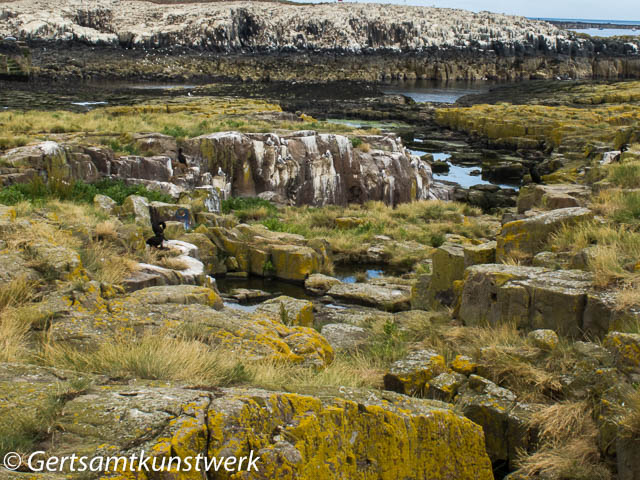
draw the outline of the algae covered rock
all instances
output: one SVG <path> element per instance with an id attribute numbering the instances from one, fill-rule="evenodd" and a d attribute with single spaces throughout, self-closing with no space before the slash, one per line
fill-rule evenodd
<path id="1" fill-rule="evenodd" d="M 471 357 L 463 355 L 457 355 L 452 362 L 451 360 L 450 366 L 453 371 L 459 373 L 466 375 L 469 375 L 476 372 L 477 368 L 477 364 Z"/>
<path id="2" fill-rule="evenodd" d="M 385 389 L 408 395 L 417 395 L 424 392 L 427 382 L 439 374 L 444 372 L 446 369 L 445 361 L 443 357 L 435 352 L 427 350 L 419 350 L 410 353 L 405 358 L 394 363 L 391 367 L 389 371 L 384 377 L 384 383 Z"/>
<path id="3" fill-rule="evenodd" d="M 548 185 L 532 184 L 523 187 L 520 191 L 517 202 L 517 209 L 520 214 L 535 207 L 544 208 L 550 210 L 565 208 L 585 206 L 591 193 L 589 188 L 581 185 L 568 184 Z"/>
<path id="4" fill-rule="evenodd" d="M 294 298 L 286 296 L 281 296 L 266 301 L 258 306 L 255 313 L 263 313 L 269 315 L 273 318 L 280 320 L 284 325 L 294 325 L 308 327 L 313 327 L 314 319 L 313 308 L 313 304 L 309 301 Z"/>
<path id="5" fill-rule="evenodd" d="M 119 215 L 124 216 L 130 216 L 135 218 L 136 223 L 147 226 L 151 225 L 149 206 L 149 201 L 144 197 L 137 195 L 131 195 L 126 197 L 123 203 L 118 210 Z"/>
<path id="6" fill-rule="evenodd" d="M 111 214 L 114 210 L 118 204 L 110 197 L 102 194 L 98 194 L 94 196 L 93 201 L 94 206 L 99 210 L 107 214 Z"/>
<path id="7" fill-rule="evenodd" d="M 466 376 L 458 373 L 453 373 L 445 372 L 433 378 L 427 383 L 426 392 L 427 398 L 451 403 L 459 390 L 466 380 Z"/>

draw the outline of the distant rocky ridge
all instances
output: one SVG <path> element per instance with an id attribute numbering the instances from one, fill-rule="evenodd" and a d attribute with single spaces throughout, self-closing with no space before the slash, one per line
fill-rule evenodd
<path id="1" fill-rule="evenodd" d="M 3 4 L 0 10 L 0 35 L 10 35 L 29 41 L 35 49 L 34 62 L 38 74 L 48 76 L 91 76 L 185 77 L 212 76 L 278 80 L 341 79 L 374 81 L 392 78 L 478 79 L 545 78 L 560 75 L 575 77 L 640 77 L 640 57 L 637 43 L 581 39 L 548 23 L 486 12 L 476 13 L 459 10 L 388 5 L 348 4 L 298 5 L 264 2 L 231 2 L 167 5 L 125 0 L 36 0 L 20 0 Z M 70 44 L 83 46 L 69 50 Z"/>

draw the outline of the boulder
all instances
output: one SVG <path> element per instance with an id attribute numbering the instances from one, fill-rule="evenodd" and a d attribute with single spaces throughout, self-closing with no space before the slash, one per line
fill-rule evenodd
<path id="1" fill-rule="evenodd" d="M 271 257 L 275 276 L 284 280 L 303 281 L 310 275 L 319 271 L 321 263 L 318 254 L 311 248 L 302 246 L 290 245 L 274 245 L 271 249 Z"/>
<path id="2" fill-rule="evenodd" d="M 35 366 L 0 364 L 0 395 L 3 399 L 0 421 L 5 422 L 13 416 L 32 418 L 45 408 L 52 395 L 70 387 L 73 378 L 86 382 L 87 387 L 61 399 L 52 420 L 57 425 L 55 440 L 46 450 L 49 457 L 75 454 L 79 456 L 130 456 L 143 450 L 160 465 L 164 457 L 174 456 L 193 461 L 200 453 L 206 458 L 234 456 L 238 458 L 253 456 L 257 470 L 239 473 L 246 478 L 334 478 L 336 470 L 349 479 L 374 478 L 384 480 L 407 478 L 486 480 L 493 479 L 490 461 L 485 451 L 482 429 L 441 402 L 411 398 L 392 393 L 350 389 L 325 389 L 306 395 L 248 388 L 222 388 L 210 389 L 166 383 L 139 381 L 132 385 L 108 382 L 106 378 Z M 175 472 L 155 472 L 153 477 L 164 480 L 175 477 Z"/>
<path id="3" fill-rule="evenodd" d="M 366 306 L 370 306 L 391 312 L 406 310 L 410 309 L 410 291 L 407 287 L 397 286 L 393 287 L 376 285 L 361 283 L 341 283 L 332 286 L 328 292 L 328 295 L 338 300 L 350 303 L 354 303 Z"/>
<path id="4" fill-rule="evenodd" d="M 432 299 L 430 296 L 430 292 L 429 287 L 433 276 L 429 274 L 420 274 L 411 288 L 411 297 L 410 301 L 412 309 L 421 310 L 430 310 L 432 306 Z"/>
<path id="5" fill-rule="evenodd" d="M 136 223 L 145 226 L 151 226 L 151 222 L 149 208 L 150 203 L 145 197 L 134 195 L 129 195 L 118 209 L 118 214 L 122 216 L 127 216 L 134 217 Z"/>
<path id="6" fill-rule="evenodd" d="M 543 350 L 550 351 L 555 350 L 558 345 L 559 341 L 558 335 L 555 331 L 547 329 L 540 329 L 529 332 L 527 336 L 527 340 L 534 346 Z"/>
<path id="7" fill-rule="evenodd" d="M 348 324 L 338 323 L 340 324 L 327 324 L 322 327 L 321 334 L 325 338 L 335 351 L 355 351 L 366 345 L 371 335 L 368 331 L 361 327 Z"/>
<path id="8" fill-rule="evenodd" d="M 314 323 L 313 304 L 309 301 L 294 298 L 286 296 L 281 296 L 264 302 L 257 307 L 256 312 L 269 315 L 287 325 L 294 325 L 308 327 L 313 327 Z"/>
<path id="9" fill-rule="evenodd" d="M 312 293 L 316 295 L 323 295 L 327 293 L 333 285 L 341 284 L 341 281 L 336 278 L 329 276 L 321 274 L 311 274 L 305 281 L 305 289 Z"/>
<path id="10" fill-rule="evenodd" d="M 464 253 L 464 249 L 462 245 L 447 242 L 440 247 L 436 249 L 432 256 L 432 273 L 428 288 L 427 298 L 431 300 L 432 306 L 435 306 L 434 302 L 446 305 L 451 305 L 454 300 L 454 282 L 463 278 L 465 266 Z"/>
<path id="11" fill-rule="evenodd" d="M 580 207 L 556 209 L 555 210 L 524 219 L 510 222 L 503 225 L 502 230 L 497 238 L 496 260 L 500 263 L 511 255 L 524 255 L 532 257 L 539 252 L 541 247 L 548 241 L 549 236 L 564 225 L 572 225 L 593 219 L 593 214 L 590 210 Z"/>
<path id="12" fill-rule="evenodd" d="M 512 323 L 525 330 L 550 329 L 562 335 L 577 337 L 583 335 L 585 310 L 587 305 L 587 297 L 592 285 L 592 275 L 586 272 L 574 270 L 551 270 L 539 267 L 528 267 L 494 264 L 472 266 L 467 269 L 461 295 L 458 317 L 467 325 L 497 325 L 501 323 Z"/>
<path id="13" fill-rule="evenodd" d="M 446 371 L 445 358 L 433 351 L 427 350 L 420 350 L 409 353 L 404 359 L 395 362 L 384 376 L 384 389 L 408 395 L 420 395 L 424 394 L 427 383 L 434 377 Z"/>
<path id="14" fill-rule="evenodd" d="M 142 153 L 152 155 L 164 155 L 175 156 L 177 153 L 177 143 L 175 138 L 170 136 L 158 133 L 139 133 L 134 135 L 133 140 L 134 138 L 135 145 Z"/>

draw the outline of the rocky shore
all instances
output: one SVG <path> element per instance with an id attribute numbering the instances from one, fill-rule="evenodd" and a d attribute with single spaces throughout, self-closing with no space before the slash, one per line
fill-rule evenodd
<path id="1" fill-rule="evenodd" d="M 239 78 L 244 80 L 315 81 L 353 80 L 376 81 L 403 79 L 477 80 L 485 78 L 501 80 L 562 77 L 581 78 L 627 78 L 640 76 L 640 59 L 637 41 L 583 39 L 547 23 L 486 12 L 478 13 L 438 8 L 347 4 L 299 5 L 264 2 L 241 3 L 233 2 L 162 5 L 141 1 L 95 0 L 34 1 L 22 0 L 1 4 L 0 36 L 11 35 L 28 42 L 33 50 L 34 75 L 55 78 L 96 78 L 105 77 L 149 79 Z"/>

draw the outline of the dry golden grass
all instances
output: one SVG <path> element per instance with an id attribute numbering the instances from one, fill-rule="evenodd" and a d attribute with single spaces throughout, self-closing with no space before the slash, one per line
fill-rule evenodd
<path id="1" fill-rule="evenodd" d="M 224 366 L 229 366 L 230 356 L 220 351 L 211 349 L 202 343 L 160 336 L 147 335 L 137 339 L 131 338 L 117 338 L 101 343 L 94 351 L 82 351 L 62 344 L 50 343 L 45 344 L 42 353 L 42 361 L 47 365 L 84 372 L 89 372 L 116 377 L 179 381 L 207 385 L 217 385 L 222 383 Z"/>
<path id="2" fill-rule="evenodd" d="M 109 240 L 113 241 L 117 240 L 118 236 L 117 231 L 118 223 L 113 220 L 108 220 L 101 222 L 97 223 L 94 230 L 94 235 L 100 240 Z"/>
<path id="3" fill-rule="evenodd" d="M 83 266 L 89 274 L 92 279 L 103 283 L 118 284 L 127 278 L 134 272 L 137 267 L 137 261 L 127 255 L 119 248 L 115 245 L 104 241 L 98 241 L 90 240 L 79 249 Z"/>
<path id="4" fill-rule="evenodd" d="M 189 267 L 187 263 L 183 260 L 179 258 L 173 257 L 163 257 L 160 262 L 160 266 L 170 269 L 175 270 L 185 270 Z"/>
<path id="5" fill-rule="evenodd" d="M 28 333 L 30 328 L 30 324 L 24 321 L 9 308 L 0 311 L 0 362 L 18 362 L 23 360 L 28 354 Z"/>
<path id="6" fill-rule="evenodd" d="M 624 435 L 630 437 L 637 439 L 640 438 L 640 389 L 636 388 L 631 391 L 626 395 L 624 408 L 622 411 L 622 416 L 619 424 Z"/>
<path id="7" fill-rule="evenodd" d="M 592 412 L 588 402 L 562 402 L 547 407 L 535 413 L 530 420 L 530 426 L 538 430 L 540 434 L 541 446 L 534 454 L 521 453 L 519 460 L 520 472 L 527 478 L 544 478 L 552 480 L 570 479 L 589 480 L 607 480 L 611 478 L 611 473 L 601 458 L 597 443 L 597 429 L 592 417 Z"/>
<path id="8" fill-rule="evenodd" d="M 32 280 L 25 276 L 23 276 L 8 282 L 0 285 L 0 312 L 9 307 L 14 307 L 31 301 L 36 297 L 38 289 L 39 282 Z"/>

